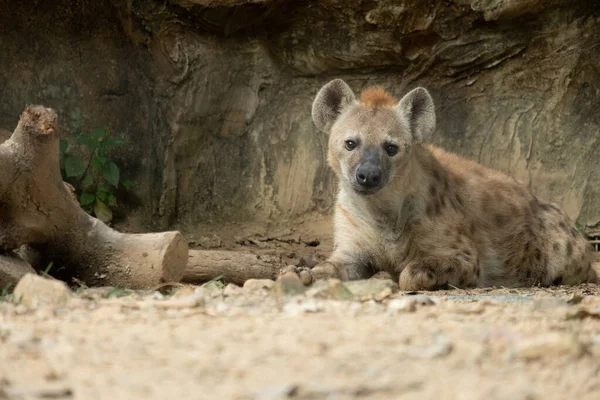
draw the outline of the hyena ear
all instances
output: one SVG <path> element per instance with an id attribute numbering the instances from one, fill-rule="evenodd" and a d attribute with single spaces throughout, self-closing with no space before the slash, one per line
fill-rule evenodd
<path id="1" fill-rule="evenodd" d="M 351 88 L 342 79 L 336 79 L 331 81 L 321 88 L 314 101 L 312 107 L 312 118 L 317 128 L 326 133 L 328 133 L 334 123 L 344 110 L 355 101 L 355 97 Z"/>
<path id="2" fill-rule="evenodd" d="M 428 139 L 434 130 L 436 125 L 435 109 L 433 100 L 426 88 L 418 87 L 410 92 L 402 98 L 396 107 L 397 111 L 406 123 L 415 142 L 421 142 L 425 139 Z"/>

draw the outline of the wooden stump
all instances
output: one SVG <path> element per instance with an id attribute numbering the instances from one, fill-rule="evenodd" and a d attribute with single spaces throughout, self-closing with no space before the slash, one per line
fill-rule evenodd
<path id="1" fill-rule="evenodd" d="M 46 263 L 51 261 L 70 277 L 75 277 L 90 285 L 106 285 L 133 288 L 148 288 L 164 282 L 181 281 L 188 257 L 187 245 L 179 232 L 171 232 L 140 234 L 128 234 L 117 232 L 98 220 L 85 213 L 62 180 L 59 167 L 59 141 L 57 117 L 53 110 L 39 106 L 30 106 L 25 109 L 12 136 L 0 146 L 0 251 L 7 252 L 27 244 L 41 255 Z"/>

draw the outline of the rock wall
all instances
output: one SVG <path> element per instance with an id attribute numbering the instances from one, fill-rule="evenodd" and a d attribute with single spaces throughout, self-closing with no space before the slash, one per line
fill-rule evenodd
<path id="1" fill-rule="evenodd" d="M 18 3 L 0 0 L 0 53 L 4 62 L 0 74 L 0 127 L 12 130 L 25 104 L 34 102 L 57 108 L 67 135 L 98 125 L 129 133 L 133 144 L 118 155 L 127 177 L 135 182 L 135 198 L 126 200 L 127 224 L 134 230 L 177 228 L 192 234 L 227 225 L 272 227 L 330 212 L 335 191 L 334 179 L 325 162 L 327 138 L 313 127 L 309 107 L 319 87 L 336 76 L 344 79 L 357 91 L 370 84 L 381 84 L 398 96 L 419 85 L 429 88 L 437 105 L 438 125 L 433 141 L 448 149 L 504 171 L 531 185 L 540 196 L 558 202 L 592 234 L 600 234 L 600 175 L 596 170 L 600 137 L 600 1 L 553 0 L 462 0 L 406 1 L 330 0 L 296 2 L 288 0 L 173 0 L 162 2 L 149 0 L 89 2 L 82 0 L 61 0 L 47 4 L 26 0 Z"/>

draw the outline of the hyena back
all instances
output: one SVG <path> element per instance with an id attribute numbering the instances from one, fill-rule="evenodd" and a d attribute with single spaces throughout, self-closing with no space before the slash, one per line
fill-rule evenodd
<path id="1" fill-rule="evenodd" d="M 334 249 L 329 259 L 311 270 L 314 279 L 335 277 L 346 280 L 367 278 L 380 271 L 385 271 L 398 279 L 402 290 L 428 290 L 446 287 L 554 285 L 597 281 L 597 276 L 592 266 L 595 252 L 558 206 L 540 200 L 526 187 L 506 175 L 422 142 L 435 130 L 436 119 L 433 101 L 426 89 L 414 89 L 398 102 L 381 88 L 366 88 L 357 101 L 349 86 L 338 78 L 324 86 L 315 97 L 312 110 L 313 121 L 319 129 L 329 134 L 328 162 L 338 177 L 339 187 L 334 217 L 335 229 Z"/>

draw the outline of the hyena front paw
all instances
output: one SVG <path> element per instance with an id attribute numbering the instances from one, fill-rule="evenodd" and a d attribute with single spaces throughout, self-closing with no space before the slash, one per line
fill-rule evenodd
<path id="1" fill-rule="evenodd" d="M 327 261 L 317 265 L 310 270 L 310 272 L 313 278 L 313 282 L 317 280 L 321 280 L 335 278 L 339 279 L 340 277 L 337 269 L 333 263 Z"/>
<path id="2" fill-rule="evenodd" d="M 447 282 L 440 282 L 439 278 L 433 268 L 420 263 L 410 263 L 400 272 L 399 285 L 400 290 L 408 291 L 431 290 L 437 289 L 447 284 Z"/>
<path id="3" fill-rule="evenodd" d="M 303 284 L 306 286 L 310 285 L 314 280 L 311 273 L 310 269 L 306 267 L 299 267 L 290 265 L 280 269 L 279 276 L 289 273 L 293 273 L 297 274 Z"/>
<path id="4" fill-rule="evenodd" d="M 280 270 L 279 276 L 291 272 L 298 275 L 303 284 L 307 286 L 319 280 L 323 280 L 335 278 L 336 279 L 347 280 L 348 278 L 339 272 L 338 268 L 333 263 L 325 261 L 325 262 L 318 264 L 311 269 L 306 267 L 298 267 L 290 265 Z"/>
<path id="5" fill-rule="evenodd" d="M 311 284 L 318 280 L 335 279 L 348 280 L 347 274 L 343 268 L 341 269 L 331 262 L 327 261 L 319 264 L 314 267 L 309 271 L 311 276 Z"/>

